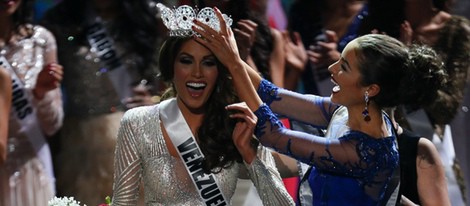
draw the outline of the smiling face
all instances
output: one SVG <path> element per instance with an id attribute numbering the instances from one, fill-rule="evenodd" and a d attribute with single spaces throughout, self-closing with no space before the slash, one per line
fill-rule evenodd
<path id="1" fill-rule="evenodd" d="M 333 64 L 328 68 L 331 74 L 332 81 L 335 85 L 332 90 L 331 100 L 332 102 L 346 106 L 350 106 L 356 104 L 364 105 L 364 94 L 366 90 L 366 87 L 361 86 L 360 82 L 361 78 L 361 74 L 358 65 L 358 60 L 357 51 L 354 49 L 357 47 L 357 43 L 355 41 L 351 41 L 346 47 L 343 51 L 339 60 Z"/>
<path id="2" fill-rule="evenodd" d="M 216 85 L 218 74 L 217 60 L 210 50 L 195 41 L 191 39 L 183 43 L 179 51 L 176 56 L 174 63 L 174 75 L 173 82 L 177 93 L 178 103 L 181 108 L 185 108 L 194 113 L 204 113 L 205 105 L 212 93 Z"/>

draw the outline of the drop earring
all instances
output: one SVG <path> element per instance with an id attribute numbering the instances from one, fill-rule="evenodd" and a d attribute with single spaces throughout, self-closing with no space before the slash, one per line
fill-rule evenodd
<path id="1" fill-rule="evenodd" d="M 369 102 L 369 98 L 367 90 L 364 95 L 365 103 L 365 108 L 362 113 L 363 117 L 366 122 L 369 122 L 371 119 L 369 115 L 368 106 Z"/>

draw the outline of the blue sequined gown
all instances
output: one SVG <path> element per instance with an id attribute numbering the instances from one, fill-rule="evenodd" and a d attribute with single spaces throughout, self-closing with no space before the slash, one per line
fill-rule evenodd
<path id="1" fill-rule="evenodd" d="M 311 171 L 307 173 L 308 181 L 301 184 L 300 197 L 302 205 L 377 205 L 384 201 L 385 193 L 392 177 L 393 172 L 398 165 L 398 152 L 394 135 L 378 139 L 358 131 L 351 130 L 346 126 L 347 116 L 346 108 L 331 103 L 329 98 L 320 97 L 312 95 L 303 95 L 278 88 L 263 79 L 257 91 L 265 103 L 255 113 L 258 117 L 257 136 L 262 144 L 294 158 L 311 166 Z M 326 138 L 286 129 L 280 123 L 273 112 L 298 120 L 323 129 L 328 129 Z M 389 133 L 394 134 L 388 117 L 384 115 Z"/>

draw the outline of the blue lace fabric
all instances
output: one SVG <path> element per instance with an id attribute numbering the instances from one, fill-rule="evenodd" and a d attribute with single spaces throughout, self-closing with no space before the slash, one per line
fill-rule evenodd
<path id="1" fill-rule="evenodd" d="M 264 79 L 260 82 L 259 88 L 258 86 L 257 92 L 263 102 L 269 106 L 274 101 L 282 99 L 278 96 L 278 90 L 280 89 L 270 82 Z"/>
<path id="2" fill-rule="evenodd" d="M 263 104 L 255 112 L 258 122 L 255 133 L 263 145 L 272 148 L 278 152 L 288 155 L 313 167 L 308 175 L 308 182 L 313 194 L 312 201 L 313 205 L 376 205 L 383 200 L 385 192 L 392 176 L 394 170 L 398 165 L 398 152 L 394 135 L 383 138 L 375 138 L 359 131 L 348 130 L 343 133 L 334 133 L 338 136 L 328 138 L 291 130 L 285 128 L 267 104 Z M 284 108 L 292 114 L 306 112 L 303 110 L 313 110 L 308 107 L 318 107 L 326 102 L 318 104 L 313 101 L 303 101 L 305 105 Z M 287 98 L 270 95 L 273 89 L 264 89 L 267 99 L 276 100 L 276 104 L 281 103 L 287 106 L 292 97 Z M 338 108 L 331 110 L 315 110 L 321 117 L 323 111 L 327 113 L 322 115 L 332 117 L 330 123 L 337 123 L 334 112 Z M 390 120 L 385 116 L 390 135 L 392 126 Z M 279 108 L 274 112 L 279 112 Z M 329 99 L 322 100 L 329 101 Z"/>

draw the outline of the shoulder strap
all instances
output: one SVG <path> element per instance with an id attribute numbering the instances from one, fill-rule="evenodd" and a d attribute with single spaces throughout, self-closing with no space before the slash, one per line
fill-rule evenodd
<path id="1" fill-rule="evenodd" d="M 401 198 L 400 184 L 401 166 L 399 163 L 398 165 L 393 172 L 390 180 L 388 185 L 385 190 L 384 197 L 381 202 L 380 205 L 392 206 L 399 205 Z M 398 144 L 398 135 L 396 129 L 393 124 L 389 116 L 384 112 L 383 111 L 384 119 L 386 122 L 386 124 L 390 125 L 392 135 L 395 136 L 395 144 L 399 145 Z"/>

